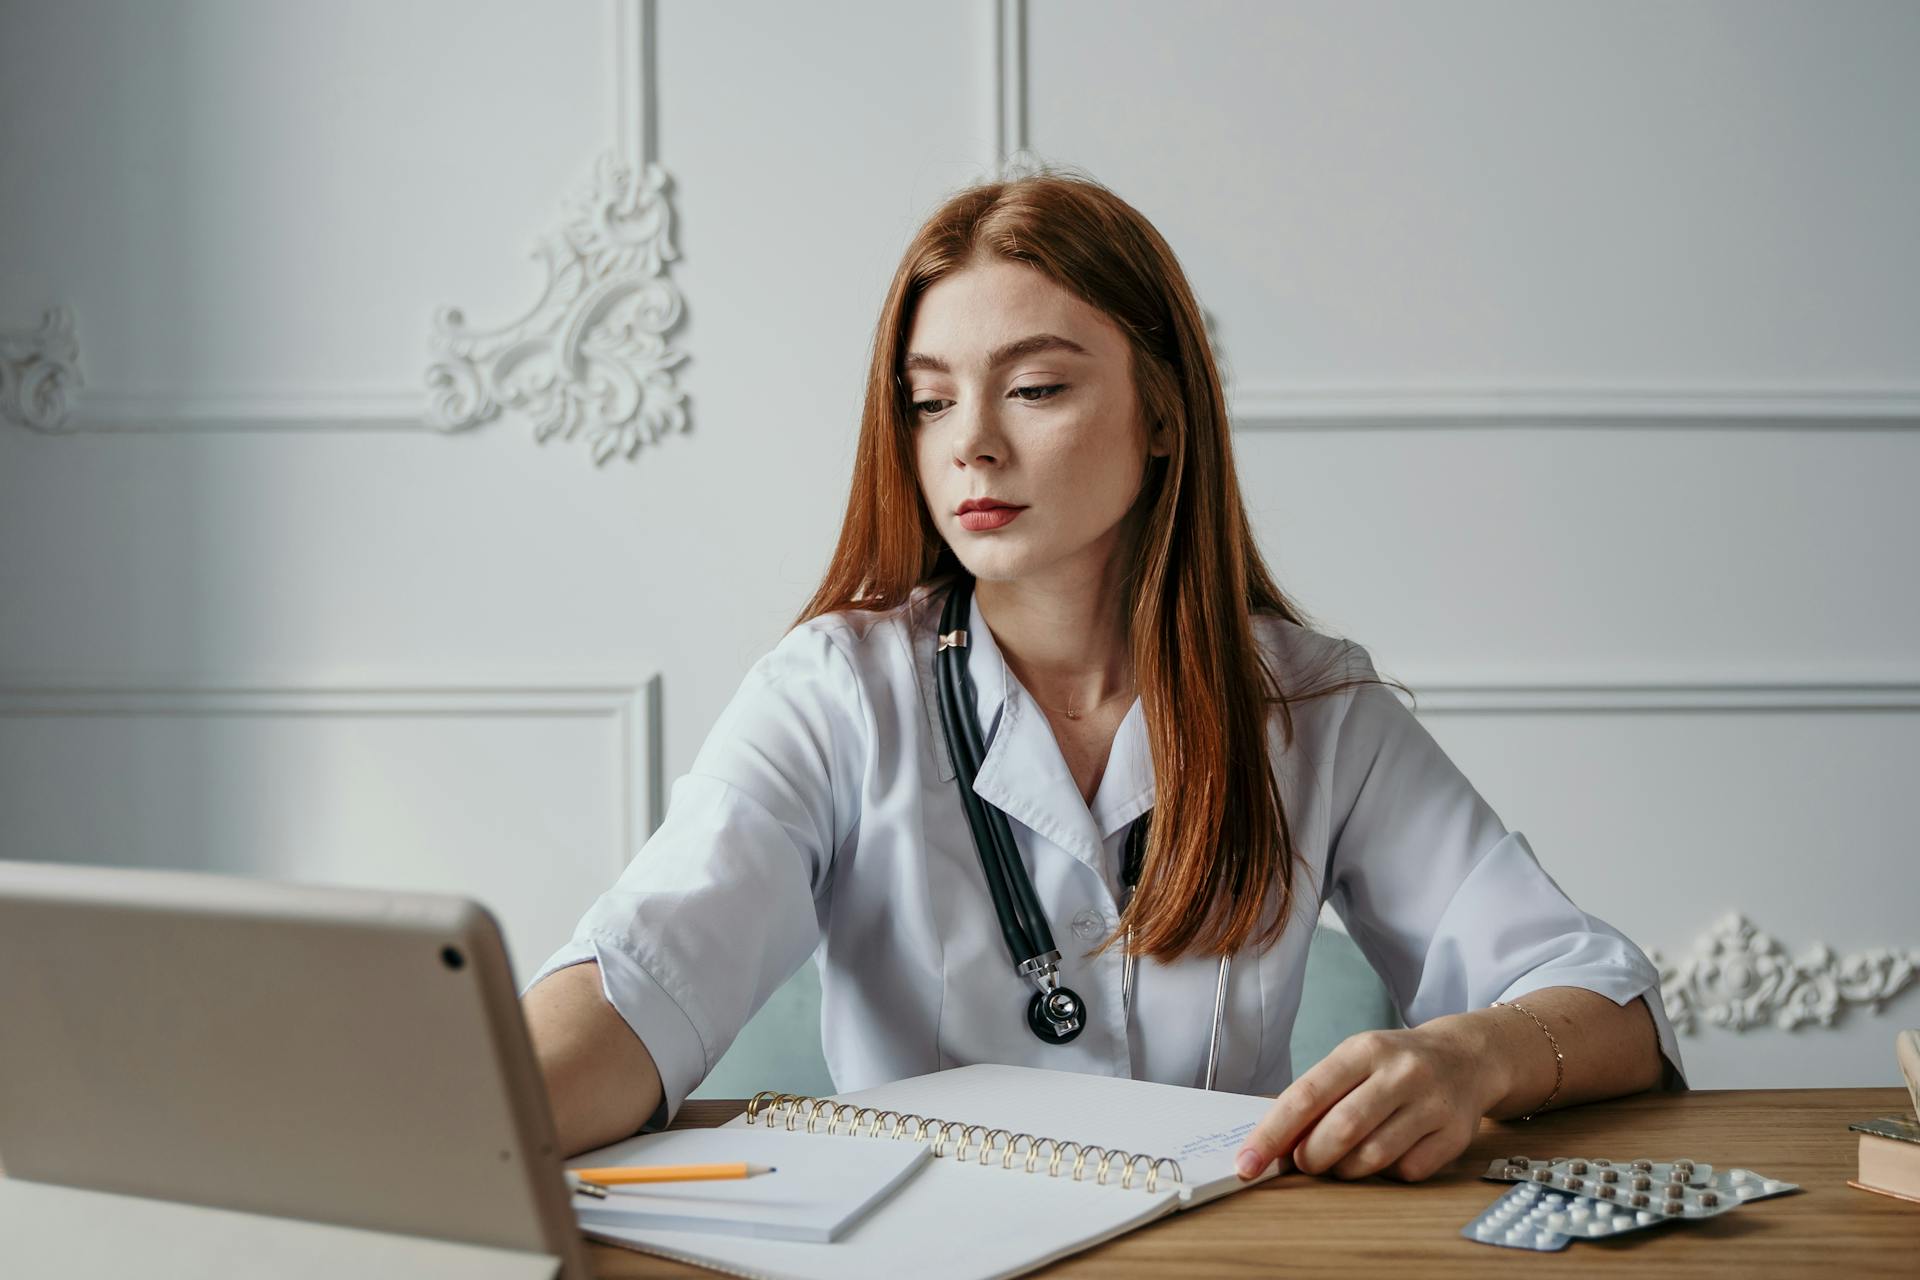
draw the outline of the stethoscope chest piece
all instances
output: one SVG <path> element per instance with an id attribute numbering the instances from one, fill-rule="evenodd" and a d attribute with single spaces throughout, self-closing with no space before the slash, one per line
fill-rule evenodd
<path id="1" fill-rule="evenodd" d="M 1027 1018 L 1031 1030 L 1042 1040 L 1049 1043 L 1064 1044 L 1076 1038 L 1084 1028 L 1084 1007 L 1076 993 L 1062 985 L 1049 990 L 1036 992 L 1028 1003 Z"/>

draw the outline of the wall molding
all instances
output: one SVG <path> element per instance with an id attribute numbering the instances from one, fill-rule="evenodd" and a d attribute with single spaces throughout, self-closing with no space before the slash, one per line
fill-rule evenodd
<path id="1" fill-rule="evenodd" d="M 37 329 L 0 334 L 0 419 L 41 432 L 57 430 L 70 412 L 69 402 L 82 383 L 78 362 L 78 349 L 73 313 L 65 307 L 45 309 Z"/>
<path id="2" fill-rule="evenodd" d="M 413 392 L 316 390 L 252 395 L 85 394 L 56 434 L 102 433 L 135 434 L 154 432 L 209 433 L 327 430 L 426 431 L 420 407 L 421 395 Z"/>
<path id="3" fill-rule="evenodd" d="M 668 174 L 656 163 L 651 94 L 653 0 L 609 0 L 614 149 L 595 158 L 591 179 L 564 201 L 560 222 L 533 250 L 548 276 L 540 296 L 520 319 L 492 329 L 472 328 L 458 307 L 441 307 L 433 317 L 424 392 L 413 388 L 299 391 L 269 394 L 73 393 L 81 385 L 72 311 L 53 307 L 37 332 L 0 335 L 0 420 L 48 434 L 173 432 L 456 431 L 471 429 L 511 411 L 531 421 L 536 440 L 584 438 L 596 465 L 688 428 L 686 397 L 673 370 L 688 357 L 665 341 L 682 316 L 685 301 L 664 266 L 675 258 Z"/>
<path id="4" fill-rule="evenodd" d="M 1431 680 L 1398 677 L 1416 692 L 1418 714 L 1724 712 L 1920 711 L 1920 680 L 1884 681 L 1801 678 L 1767 678 L 1732 681 L 1669 680 L 1639 681 L 1582 680 L 1558 682 Z M 1392 691 L 1404 704 L 1409 700 L 1397 690 Z"/>
<path id="5" fill-rule="evenodd" d="M 81 394 L 72 313 L 53 307 L 38 332 L 0 336 L 0 419 L 40 432 L 457 431 L 474 428 L 510 410 L 532 422 L 536 440 L 584 436 L 596 465 L 688 428 L 686 399 L 673 370 L 688 357 L 665 342 L 683 309 L 683 298 L 663 267 L 674 258 L 668 176 L 655 161 L 650 106 L 653 0 L 610 0 L 615 147 L 595 160 L 591 179 L 565 201 L 561 223 L 534 250 L 549 276 L 541 295 L 519 320 L 487 331 L 470 328 L 458 307 L 443 307 L 434 315 L 426 408 L 415 389 L 249 395 Z M 1310 386 L 1258 381 L 1228 392 L 1230 418 L 1239 430 L 1403 429 L 1876 430 L 1920 428 L 1920 386 L 1526 387 Z M 1037 159 L 1030 149 L 1028 14 L 1026 0 L 998 0 L 993 9 L 988 92 L 996 174 L 1018 173 Z"/>
<path id="6" fill-rule="evenodd" d="M 1875 392 L 1840 389 L 1765 392 L 1734 389 L 1678 395 L 1657 390 L 1589 392 L 1579 390 L 1470 393 L 1387 389 L 1303 390 L 1269 388 L 1229 397 L 1229 416 L 1239 431 L 1409 429 L 1434 430 L 1599 428 L 1621 430 L 1900 430 L 1920 427 L 1920 391 Z M 78 344 L 51 342 L 58 356 L 39 355 L 31 332 L 0 336 L 1 419 L 49 434 L 341 430 L 426 431 L 418 393 L 402 390 L 288 392 L 265 395 L 79 394 Z M 36 414 L 21 410 L 13 381 L 38 365 L 49 398 Z M 1025 162 L 1023 152 L 1001 162 L 1000 173 L 1017 172 Z M 70 329 L 72 313 L 57 307 Z"/>
<path id="7" fill-rule="evenodd" d="M 1236 428 L 1247 430 L 1404 428 L 1447 429 L 1494 427 L 1669 429 L 1908 429 L 1920 427 L 1920 387 L 1855 387 L 1845 386 L 1681 388 L 1494 387 L 1477 389 L 1394 387 L 1292 387 L 1269 383 L 1228 390 L 1229 414 Z"/>
<path id="8" fill-rule="evenodd" d="M 618 856 L 610 871 L 616 877 L 664 817 L 661 677 L 658 673 L 639 679 L 583 680 L 467 679 L 423 683 L 354 678 L 238 682 L 158 678 L 120 684 L 78 679 L 0 682 L 0 721 L 84 717 L 484 717 L 574 717 L 612 720 L 620 743 L 621 824 Z"/>
<path id="9" fill-rule="evenodd" d="M 994 149 L 990 168 L 1002 178 L 1028 162 L 1028 120 L 1027 17 L 1025 0 L 998 0 L 993 9 L 991 80 L 988 89 Z"/>
<path id="10" fill-rule="evenodd" d="M 1814 1024 L 1829 1029 L 1846 1010 L 1863 1006 L 1875 1013 L 1912 983 L 1920 967 L 1920 948 L 1877 947 L 1841 956 L 1825 943 L 1813 943 L 1796 958 L 1769 935 L 1756 929 L 1742 913 L 1734 912 L 1721 919 L 1695 942 L 1692 954 L 1669 964 L 1658 951 L 1648 953 L 1660 971 L 1662 1002 L 1677 1033 L 1696 1034 L 1701 1020 L 1740 1033 L 1768 1024 L 1790 1033 Z"/>
<path id="11" fill-rule="evenodd" d="M 1473 388 L 1295 385 L 1257 380 L 1236 389 L 1231 379 L 1226 389 L 1230 422 L 1239 430 L 1559 428 L 1603 428 L 1671 431 L 1677 429 L 1908 429 L 1920 427 L 1920 386 L 1631 387 L 1499 386 Z M 1026 0 L 999 0 L 993 9 L 992 54 L 987 92 L 995 150 L 991 168 L 1001 179 L 1025 172 L 1042 158 L 1031 150 L 1029 26 Z M 1209 335 L 1217 354 L 1221 349 L 1216 317 L 1206 313 Z"/>

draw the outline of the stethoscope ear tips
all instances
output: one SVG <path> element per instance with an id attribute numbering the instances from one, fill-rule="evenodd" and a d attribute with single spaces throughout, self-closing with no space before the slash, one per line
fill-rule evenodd
<path id="1" fill-rule="evenodd" d="M 1078 996 L 1067 987 L 1057 987 L 1049 991 L 1035 993 L 1028 1005 L 1027 1018 L 1031 1031 L 1044 1042 L 1055 1044 L 1064 1044 L 1076 1038 L 1084 1028 L 1083 1007 Z"/>

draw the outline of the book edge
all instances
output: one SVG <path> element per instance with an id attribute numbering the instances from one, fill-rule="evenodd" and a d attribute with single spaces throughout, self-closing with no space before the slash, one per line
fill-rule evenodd
<path id="1" fill-rule="evenodd" d="M 1856 1179 L 1846 1179 L 1846 1185 L 1855 1189 L 1885 1196 L 1910 1203 L 1920 1205 L 1920 1197 L 1912 1196 L 1887 1188 L 1880 1187 L 1876 1185 L 1862 1182 Z"/>

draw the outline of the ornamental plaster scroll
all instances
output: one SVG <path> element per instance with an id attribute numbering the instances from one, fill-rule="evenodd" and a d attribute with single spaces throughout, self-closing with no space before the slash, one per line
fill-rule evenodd
<path id="1" fill-rule="evenodd" d="M 655 162 L 637 166 L 606 152 L 597 161 L 593 179 L 565 204 L 565 222 L 534 249 L 548 276 L 542 295 L 521 319 L 500 329 L 471 329 L 457 307 L 436 312 L 433 348 L 442 355 L 428 370 L 429 424 L 443 431 L 466 429 L 511 409 L 529 418 L 540 443 L 557 434 L 569 441 L 584 432 L 596 466 L 619 452 L 631 458 L 641 446 L 688 427 L 684 390 L 676 386 L 673 368 L 687 357 L 669 346 L 666 336 L 683 314 L 682 294 L 665 274 L 665 263 L 675 258 L 666 174 Z"/>
<path id="2" fill-rule="evenodd" d="M 1695 1033 L 1699 1018 L 1740 1033 L 1769 1021 L 1780 1030 L 1794 1031 L 1811 1022 L 1829 1028 L 1845 1007 L 1867 1005 L 1876 1013 L 1920 973 L 1920 948 L 1874 948 L 1840 957 L 1824 944 L 1814 944 L 1798 957 L 1790 956 L 1774 938 L 1755 929 L 1743 915 L 1733 912 L 1695 943 L 1693 956 L 1669 965 L 1657 951 L 1650 954 L 1660 972 L 1664 1007 L 1677 1032 Z"/>
<path id="3" fill-rule="evenodd" d="M 42 432 L 58 432 L 67 424 L 71 392 L 82 384 L 73 314 L 67 307 L 45 309 L 38 329 L 28 332 L 0 333 L 0 416 L 9 422 Z"/>

